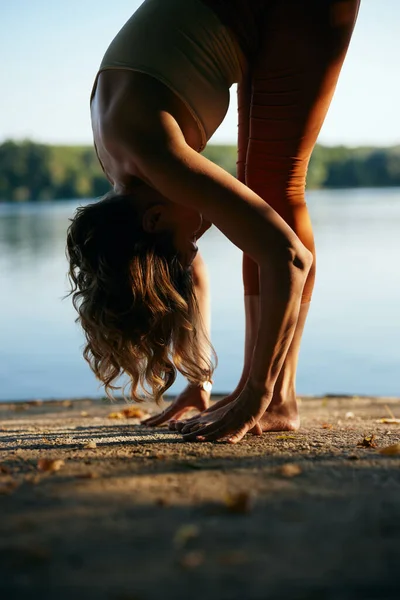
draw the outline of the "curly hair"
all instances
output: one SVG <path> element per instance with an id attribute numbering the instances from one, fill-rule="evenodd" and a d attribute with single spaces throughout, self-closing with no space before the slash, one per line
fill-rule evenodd
<path id="1" fill-rule="evenodd" d="M 138 386 L 142 388 L 145 398 L 154 398 L 157 402 L 174 382 L 178 371 L 192 383 L 197 384 L 211 379 L 217 363 L 217 355 L 205 331 L 195 294 L 191 267 L 185 269 L 180 262 L 172 241 L 172 234 L 166 233 L 154 235 L 143 230 L 139 213 L 132 196 L 111 192 L 98 201 L 78 208 L 68 228 L 66 254 L 69 261 L 69 278 L 73 305 L 79 314 L 75 321 L 82 325 L 86 340 L 83 355 L 98 379 L 103 383 L 108 398 L 113 399 L 112 390 L 121 389 L 124 396 L 126 386 L 130 384 L 130 399 L 139 402 L 143 400 L 138 391 Z M 116 380 L 125 372 L 131 380 L 125 385 L 115 385 Z"/>

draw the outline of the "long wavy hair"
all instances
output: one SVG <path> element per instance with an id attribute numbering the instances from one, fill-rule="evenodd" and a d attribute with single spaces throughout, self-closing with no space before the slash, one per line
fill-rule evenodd
<path id="1" fill-rule="evenodd" d="M 178 371 L 192 383 L 198 384 L 211 379 L 217 364 L 217 356 L 204 328 L 194 290 L 192 268 L 184 268 L 179 260 L 170 234 L 151 234 L 143 230 L 140 215 L 132 196 L 110 192 L 99 201 L 78 208 L 68 228 L 66 254 L 69 261 L 69 278 L 73 305 L 79 314 L 75 321 L 82 325 L 86 340 L 83 355 L 98 379 L 103 383 L 107 396 L 113 400 L 112 390 L 121 389 L 125 398 L 125 388 L 130 384 L 130 398 L 138 402 L 150 397 L 158 401 L 174 382 Z M 131 380 L 125 385 L 116 385 L 116 381 L 124 372 Z M 142 395 L 137 391 L 140 386 Z"/>

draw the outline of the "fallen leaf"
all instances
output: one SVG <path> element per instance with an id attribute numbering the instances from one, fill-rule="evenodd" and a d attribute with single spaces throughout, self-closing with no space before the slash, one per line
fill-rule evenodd
<path id="1" fill-rule="evenodd" d="M 372 434 L 368 436 L 364 435 L 364 436 L 363 440 L 357 443 L 358 448 L 359 447 L 374 448 L 378 447 L 375 441 L 375 434 Z"/>
<path id="2" fill-rule="evenodd" d="M 379 453 L 385 455 L 399 455 L 400 453 L 400 443 L 397 443 L 383 448 L 379 450 Z"/>
<path id="3" fill-rule="evenodd" d="M 333 424 L 329 423 L 323 423 L 322 426 L 323 429 L 331 429 L 333 428 Z"/>
<path id="4" fill-rule="evenodd" d="M 174 545 L 181 548 L 185 546 L 189 540 L 199 537 L 200 530 L 198 526 L 193 524 L 187 524 L 180 527 L 176 532 L 174 536 L 173 541 Z"/>
<path id="5" fill-rule="evenodd" d="M 54 472 L 60 470 L 63 465 L 64 467 L 64 461 L 60 459 L 49 459 L 43 458 L 38 461 L 37 466 L 38 470 L 43 471 L 50 472 Z"/>
<path id="6" fill-rule="evenodd" d="M 284 435 L 280 435 L 275 438 L 275 439 L 279 440 L 280 439 L 296 439 L 296 437 L 295 435 L 291 435 L 283 434 Z"/>
<path id="7" fill-rule="evenodd" d="M 278 471 L 282 476 L 287 477 L 293 477 L 298 475 L 302 473 L 302 469 L 299 464 L 291 463 L 286 463 L 278 468 Z"/>
<path id="8" fill-rule="evenodd" d="M 120 419 L 127 418 L 138 419 L 142 419 L 145 417 L 149 416 L 149 413 L 137 407 L 132 406 L 121 410 L 117 412 L 113 412 L 108 415 L 108 418 L 113 419 Z"/>
<path id="9" fill-rule="evenodd" d="M 122 413 L 120 412 L 110 412 L 108 416 L 109 419 L 123 419 L 124 417 Z"/>
<path id="10" fill-rule="evenodd" d="M 228 511 L 233 513 L 240 514 L 246 513 L 250 511 L 251 507 L 251 495 L 247 492 L 236 492 L 238 493 L 228 494 L 225 498 L 225 505 Z"/>
<path id="11" fill-rule="evenodd" d="M 180 566 L 186 569 L 190 569 L 195 568 L 201 565 L 204 561 L 204 553 L 200 551 L 191 551 L 182 556 L 179 561 Z"/>
<path id="12" fill-rule="evenodd" d="M 380 418 L 382 419 L 378 419 L 376 422 L 380 423 L 389 424 L 400 424 L 400 419 L 396 418 Z"/>
<path id="13" fill-rule="evenodd" d="M 96 442 L 91 440 L 86 444 L 82 447 L 85 449 L 95 449 L 97 448 L 97 444 Z"/>
<path id="14" fill-rule="evenodd" d="M 131 406 L 121 411 L 124 417 L 127 418 L 134 418 L 141 419 L 149 415 L 147 414 L 150 414 L 137 407 Z"/>

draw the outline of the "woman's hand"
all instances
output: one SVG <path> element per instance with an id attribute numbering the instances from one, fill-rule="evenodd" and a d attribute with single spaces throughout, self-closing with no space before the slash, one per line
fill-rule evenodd
<path id="1" fill-rule="evenodd" d="M 253 433 L 260 433 L 257 423 L 266 410 L 273 396 L 273 392 L 268 393 L 263 389 L 258 389 L 248 382 L 237 399 L 226 407 L 209 414 L 209 418 L 206 423 L 197 424 L 183 428 L 182 433 L 184 441 L 213 441 L 221 439 L 225 439 L 231 443 L 236 443 L 242 439 L 246 433 L 254 428 Z"/>
<path id="2" fill-rule="evenodd" d="M 179 395 L 166 409 L 159 414 L 146 419 L 140 423 L 149 427 L 161 425 L 167 422 L 171 419 L 179 419 L 190 410 L 195 409 L 201 412 L 207 409 L 210 401 L 210 392 L 205 390 L 198 386 L 189 383 L 185 389 Z"/>

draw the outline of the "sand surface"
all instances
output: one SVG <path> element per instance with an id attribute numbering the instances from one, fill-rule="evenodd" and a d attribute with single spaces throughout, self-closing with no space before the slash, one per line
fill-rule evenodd
<path id="1" fill-rule="evenodd" d="M 108 418 L 127 405 L 89 400 L 0 404 L 0 598 L 143 600 L 164 599 L 244 600 L 283 599 L 307 600 L 400 599 L 400 454 L 384 455 L 380 450 L 400 442 L 400 424 L 381 422 L 381 418 L 400 417 L 400 399 L 339 397 L 301 398 L 302 427 L 298 432 L 265 434 L 260 437 L 247 436 L 238 446 L 221 443 L 183 443 L 179 435 L 165 428 L 147 429 L 131 418 Z M 155 413 L 154 407 L 143 407 Z"/>

